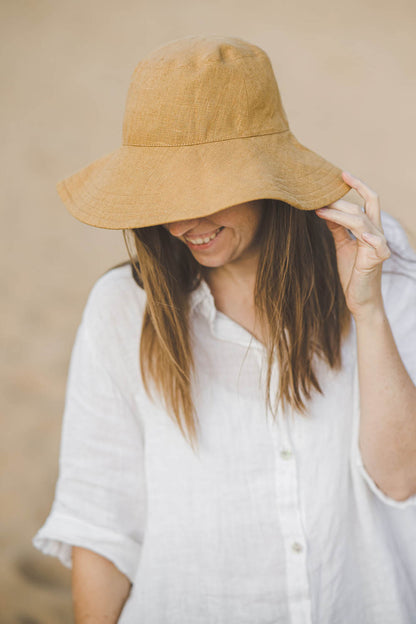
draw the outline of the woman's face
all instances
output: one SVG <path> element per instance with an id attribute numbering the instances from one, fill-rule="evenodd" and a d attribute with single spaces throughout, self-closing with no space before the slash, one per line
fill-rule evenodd
<path id="1" fill-rule="evenodd" d="M 163 226 L 174 236 L 178 238 L 187 245 L 195 258 L 201 265 L 209 267 L 219 267 L 238 260 L 242 260 L 257 256 L 258 246 L 256 238 L 263 212 L 263 200 L 255 200 L 226 208 L 209 216 L 164 224 Z"/>

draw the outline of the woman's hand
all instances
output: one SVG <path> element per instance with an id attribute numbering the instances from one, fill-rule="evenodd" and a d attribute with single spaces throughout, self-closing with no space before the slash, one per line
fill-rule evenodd
<path id="1" fill-rule="evenodd" d="M 381 223 L 379 196 L 360 180 L 343 170 L 342 176 L 345 182 L 359 193 L 365 201 L 365 212 L 358 206 L 344 200 L 335 201 L 323 209 L 319 209 L 315 211 L 318 216 L 325 219 L 334 239 L 336 250 L 338 271 L 348 307 L 355 319 L 368 316 L 378 309 L 383 309 L 383 303 L 381 285 L 382 263 L 391 255 Z M 347 230 L 348 228 L 354 235 L 357 240 L 352 240 Z"/>

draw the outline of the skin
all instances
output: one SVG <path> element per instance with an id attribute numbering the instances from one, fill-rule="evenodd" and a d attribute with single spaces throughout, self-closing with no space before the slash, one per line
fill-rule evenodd
<path id="1" fill-rule="evenodd" d="M 355 188 L 365 201 L 364 213 L 358 205 L 343 200 L 339 200 L 315 211 L 319 217 L 325 219 L 334 239 L 337 256 L 338 271 L 348 307 L 355 319 L 370 315 L 382 305 L 381 282 L 382 264 L 391 254 L 387 244 L 381 222 L 380 205 L 378 195 L 360 180 L 347 172 L 343 172 L 343 178 L 346 183 Z M 347 229 L 351 230 L 357 240 L 350 239 Z"/>
<path id="2" fill-rule="evenodd" d="M 129 580 L 112 562 L 91 550 L 73 546 L 72 551 L 72 595 L 74 620 L 75 624 L 115 624 L 118 620 L 123 607 L 131 589 L 131 584 Z"/>
<path id="3" fill-rule="evenodd" d="M 259 247 L 257 237 L 263 213 L 263 201 L 257 200 L 232 206 L 206 217 L 169 223 L 163 226 L 173 235 L 186 244 L 197 261 L 209 269 L 206 278 L 215 302 L 216 308 L 234 320 L 251 333 L 258 340 L 264 343 L 265 329 L 257 318 L 254 302 L 254 287 L 259 255 Z M 188 238 L 196 239 L 202 235 L 209 235 L 220 227 L 225 228 L 207 249 L 198 248 L 189 243 Z"/>
<path id="4" fill-rule="evenodd" d="M 196 260 L 202 265 L 214 269 L 216 273 L 233 275 L 235 279 L 240 279 L 248 273 L 255 273 L 258 257 L 258 246 L 254 240 L 259 227 L 263 210 L 262 200 L 256 200 L 231 206 L 206 217 L 173 222 L 164 225 L 171 235 L 178 238 L 189 247 Z M 224 227 L 224 229 L 208 249 L 202 249 L 189 244 L 187 238 L 197 239 L 199 236 L 212 234 L 218 227 Z"/>

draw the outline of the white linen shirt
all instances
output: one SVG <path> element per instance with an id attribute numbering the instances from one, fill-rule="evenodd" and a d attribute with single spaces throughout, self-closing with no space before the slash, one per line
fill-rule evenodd
<path id="1" fill-rule="evenodd" d="M 71 567 L 71 544 L 87 548 L 111 560 L 134 584 L 119 620 L 122 624 L 407 624 L 416 623 L 416 495 L 402 502 L 389 498 L 377 486 L 364 467 L 358 445 L 359 401 L 355 323 L 342 347 L 343 369 L 334 371 L 316 359 L 317 371 L 324 395 L 314 392 L 305 417 L 292 410 L 273 419 L 264 404 L 265 348 L 247 330 L 216 309 L 213 297 L 205 281 L 192 295 L 191 325 L 198 379 L 194 392 L 199 425 L 199 455 L 194 453 L 160 403 L 152 403 L 143 389 L 138 362 L 139 339 L 146 296 L 132 278 L 130 266 L 112 269 L 98 280 L 91 292 L 75 342 L 70 367 L 62 434 L 59 477 L 51 513 L 32 541 L 43 553 L 58 556 L 64 565 Z M 416 257 L 398 220 L 382 211 L 382 222 L 388 242 L 414 262 L 398 261 L 393 255 L 383 263 L 382 289 L 385 307 L 400 354 L 412 380 L 416 381 Z M 279 374 L 275 368 L 274 389 Z"/>

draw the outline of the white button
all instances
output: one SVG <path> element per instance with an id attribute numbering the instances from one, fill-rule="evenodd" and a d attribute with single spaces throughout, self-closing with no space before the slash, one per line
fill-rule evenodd
<path id="1" fill-rule="evenodd" d="M 282 449 L 280 452 L 280 454 L 281 458 L 286 460 L 292 458 L 292 451 L 289 449 Z"/>
<path id="2" fill-rule="evenodd" d="M 297 553 L 302 552 L 303 548 L 302 544 L 301 544 L 298 542 L 293 542 L 292 545 L 292 550 Z"/>

